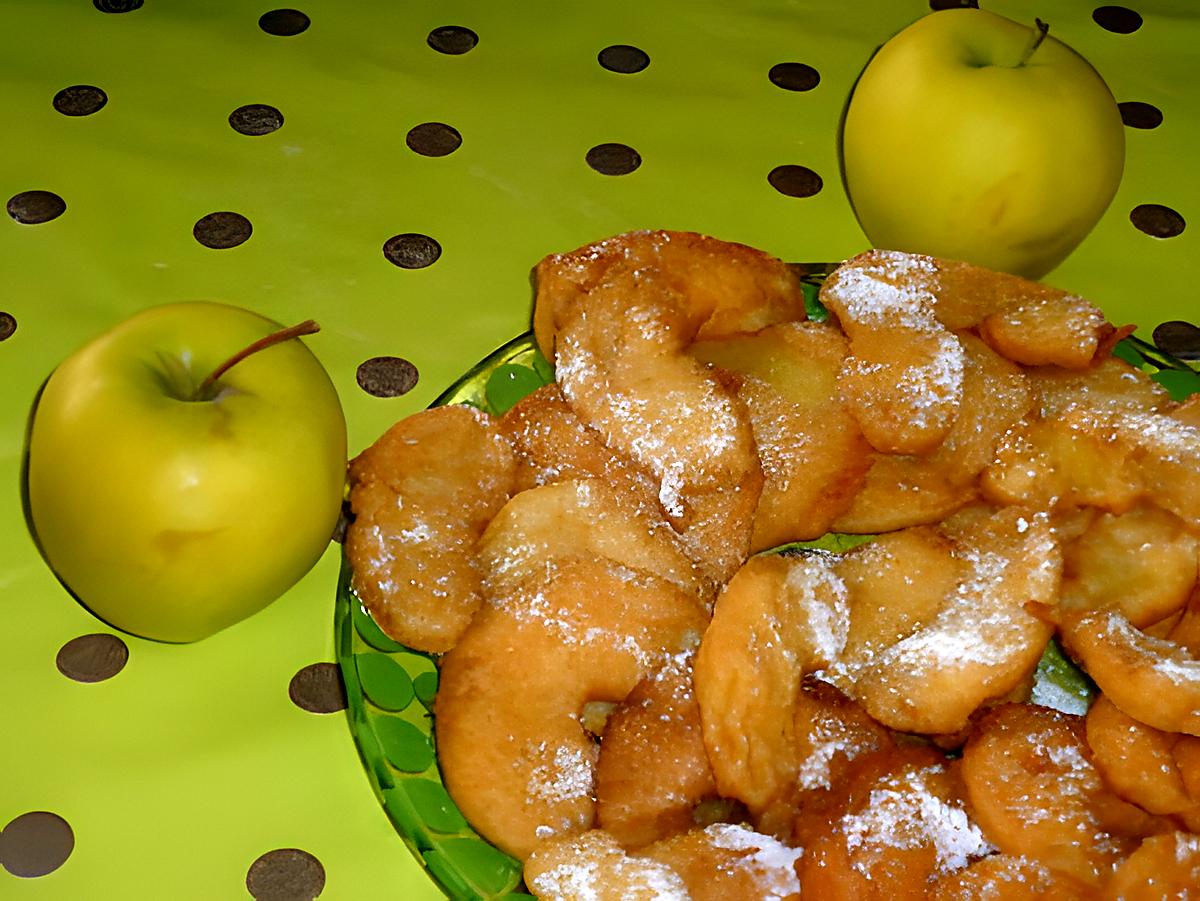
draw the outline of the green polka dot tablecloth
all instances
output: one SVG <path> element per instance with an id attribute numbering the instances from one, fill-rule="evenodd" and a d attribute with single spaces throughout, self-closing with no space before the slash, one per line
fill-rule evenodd
<path id="1" fill-rule="evenodd" d="M 344 403 L 353 455 L 399 418 L 428 404 L 478 360 L 528 327 L 531 267 L 541 256 L 632 228 L 659 227 L 703 231 L 797 261 L 839 260 L 867 247 L 842 190 L 837 153 L 838 120 L 854 80 L 876 45 L 930 9 L 928 0 L 829 0 L 537 2 L 309 0 L 298 10 L 238 0 L 0 0 L 0 195 L 8 211 L 0 223 L 0 463 L 5 491 L 0 511 L 0 898 L 416 899 L 442 896 L 379 806 L 346 720 L 346 690 L 335 662 L 334 601 L 341 560 L 336 544 L 294 589 L 260 614 L 194 645 L 165 645 L 119 633 L 78 606 L 43 563 L 27 527 L 20 493 L 27 421 L 37 390 L 55 365 L 85 340 L 146 306 L 206 298 L 247 307 L 284 322 L 318 319 L 323 331 L 306 341 L 328 369 Z M 1127 138 L 1126 174 L 1110 210 L 1082 246 L 1046 280 L 1092 298 L 1118 323 L 1132 322 L 1186 353 L 1196 349 L 1200 183 L 1192 162 L 1200 135 L 1200 8 L 1191 0 L 1131 0 L 1127 7 L 1068 0 L 983 0 L 983 7 L 1030 23 L 1038 15 L 1103 73 L 1121 106 Z"/>

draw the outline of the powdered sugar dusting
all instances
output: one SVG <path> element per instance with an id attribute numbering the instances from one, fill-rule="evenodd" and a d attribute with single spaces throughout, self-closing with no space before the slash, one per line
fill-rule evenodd
<path id="1" fill-rule="evenodd" d="M 542 901 L 597 901 L 614 897 L 615 893 L 642 901 L 687 901 L 690 896 L 682 879 L 674 870 L 657 861 L 627 856 L 611 837 L 601 831 L 591 831 L 549 851 L 558 862 L 535 874 L 530 881 L 530 887 Z"/>
<path id="2" fill-rule="evenodd" d="M 863 849 L 856 857 L 853 866 L 861 872 L 868 873 L 872 862 L 871 848 L 886 847 L 908 849 L 931 845 L 936 853 L 936 867 L 939 874 L 963 868 L 973 859 L 996 851 L 962 807 L 950 804 L 929 789 L 928 779 L 944 771 L 943 766 L 937 765 L 912 773 L 901 774 L 871 792 L 868 804 L 862 812 L 844 817 L 840 824 L 849 850 Z"/>
<path id="3" fill-rule="evenodd" d="M 719 823 L 711 825 L 704 830 L 706 836 L 715 848 L 747 853 L 739 857 L 737 865 L 749 872 L 761 894 L 756 896 L 764 901 L 779 901 L 783 898 L 800 894 L 801 888 L 795 869 L 796 861 L 803 855 L 803 849 L 786 846 L 771 836 L 763 835 L 741 825 Z"/>
<path id="4" fill-rule="evenodd" d="M 849 592 L 844 582 L 835 570 L 836 556 L 829 554 L 808 554 L 791 560 L 786 579 L 790 602 L 798 604 L 800 619 L 807 627 L 805 638 L 812 656 L 808 667 L 815 668 L 827 666 L 839 656 L 845 647 L 849 630 Z"/>
<path id="5" fill-rule="evenodd" d="M 577 747 L 564 746 L 548 749 L 543 742 L 541 746 L 543 758 L 549 751 L 549 760 L 531 769 L 526 796 L 552 804 L 558 804 L 590 797 L 594 786 L 594 760 Z"/>
<path id="6" fill-rule="evenodd" d="M 1200 685 L 1200 662 L 1179 645 L 1171 641 L 1147 635 L 1134 627 L 1125 616 L 1116 611 L 1106 611 L 1101 614 L 1105 618 L 1104 631 L 1118 643 L 1126 647 L 1136 654 L 1156 673 L 1179 685 Z"/>
<path id="7" fill-rule="evenodd" d="M 839 754 L 847 760 L 852 760 L 862 754 L 878 748 L 878 742 L 873 739 L 865 740 L 862 734 L 836 716 L 820 716 L 807 736 L 812 750 L 801 763 L 798 773 L 797 783 L 803 790 L 813 790 L 831 787 L 832 762 Z"/>
<path id="8" fill-rule="evenodd" d="M 893 324 L 921 330 L 940 328 L 934 316 L 937 267 L 932 259 L 924 256 L 897 252 L 879 252 L 871 255 L 870 262 L 862 261 L 839 269 L 829 280 L 823 301 L 834 305 L 840 318 L 848 318 L 863 325 L 874 326 Z"/>
<path id="9" fill-rule="evenodd" d="M 840 269 L 827 281 L 821 297 L 836 314 L 851 341 L 851 355 L 845 360 L 843 376 L 859 384 L 867 404 L 900 405 L 907 426 L 921 430 L 949 428 L 962 397 L 966 354 L 959 339 L 942 325 L 935 314 L 938 283 L 936 262 L 925 256 L 892 252 L 874 252 Z M 885 351 L 876 346 L 868 356 L 860 352 L 858 338 L 866 332 L 888 332 L 896 336 Z M 903 364 L 889 359 L 890 352 L 904 350 Z"/>

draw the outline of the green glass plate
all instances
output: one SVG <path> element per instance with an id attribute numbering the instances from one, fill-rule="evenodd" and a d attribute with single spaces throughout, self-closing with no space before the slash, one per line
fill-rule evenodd
<path id="1" fill-rule="evenodd" d="M 336 655 L 346 687 L 350 728 L 374 792 L 400 836 L 432 878 L 451 898 L 467 901 L 530 898 L 523 890 L 521 862 L 494 848 L 472 829 L 445 789 L 436 760 L 431 709 L 439 678 L 433 656 L 401 646 L 383 633 L 352 591 L 349 562 L 343 557 L 335 608 Z M 481 361 L 434 401 L 433 406 L 461 403 L 499 415 L 535 389 L 553 381 L 553 371 L 528 332 L 507 343 Z M 1085 713 L 1096 691 L 1091 680 L 1051 640 L 1036 670 L 1033 702 L 1074 714 Z M 1193 367 L 1144 342 L 1128 338 L 1119 345 L 1118 354 L 1165 384 L 1178 399 L 1200 390 L 1200 377 Z M 811 542 L 796 542 L 767 552 L 844 551 L 873 537 L 831 534 Z M 826 318 L 813 291 L 805 290 L 811 319 Z"/>

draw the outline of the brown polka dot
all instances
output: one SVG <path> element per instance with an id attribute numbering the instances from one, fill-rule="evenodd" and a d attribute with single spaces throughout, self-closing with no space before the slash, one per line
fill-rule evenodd
<path id="1" fill-rule="evenodd" d="M 1127 101 L 1118 104 L 1123 123 L 1127 126 L 1142 129 L 1155 129 L 1163 122 L 1163 112 L 1152 104 L 1138 101 Z"/>
<path id="2" fill-rule="evenodd" d="M 235 212 L 221 211 L 206 215 L 196 222 L 193 228 L 193 235 L 198 242 L 207 247 L 215 249 L 225 249 L 234 247 L 244 243 L 252 234 L 252 225 L 247 218 Z"/>
<path id="3" fill-rule="evenodd" d="M 100 88 L 89 85 L 75 85 L 63 89 L 56 93 L 52 101 L 54 109 L 66 116 L 78 117 L 90 115 L 98 111 L 106 105 L 108 99 L 106 93 Z"/>
<path id="4" fill-rule="evenodd" d="M 823 181 L 817 173 L 806 167 L 798 165 L 783 165 L 775 167 L 768 175 L 767 179 L 771 186 L 784 195 L 795 197 L 807 197 L 812 196 L 820 192 L 823 186 Z"/>
<path id="5" fill-rule="evenodd" d="M 228 117 L 229 124 L 236 131 L 242 134 L 252 136 L 261 136 L 278 130 L 284 124 L 284 118 L 281 112 L 275 107 L 264 104 L 248 104 L 235 109 Z"/>
<path id="6" fill-rule="evenodd" d="M 460 26 L 442 26 L 432 30 L 427 37 L 427 42 L 430 47 L 441 53 L 451 55 L 459 55 L 467 53 L 477 45 L 478 37 L 476 33 L 468 28 Z"/>
<path id="7" fill-rule="evenodd" d="M 52 192 L 43 190 L 33 190 L 15 194 L 7 203 L 7 212 L 16 221 L 23 224 L 40 224 L 56 218 L 66 210 L 66 204 L 62 197 Z"/>
<path id="8" fill-rule="evenodd" d="M 929 7 L 934 11 L 949 9 L 970 8 L 979 8 L 978 0 L 930 0 Z"/>
<path id="9" fill-rule="evenodd" d="M 786 90 L 798 92 L 812 90 L 820 83 L 820 75 L 816 69 L 804 63 L 792 62 L 785 62 L 772 66 L 768 74 L 769 80 L 778 87 Z"/>
<path id="10" fill-rule="evenodd" d="M 288 848 L 267 852 L 254 861 L 249 868 L 246 877 L 246 887 L 255 901 L 312 901 L 321 894 L 326 880 L 324 868 L 316 857 L 300 849 Z"/>
<path id="11" fill-rule="evenodd" d="M 56 656 L 56 666 L 62 674 L 77 682 L 93 683 L 109 679 L 121 671 L 128 661 L 129 651 L 124 641 L 115 635 L 104 633 L 95 633 L 77 637 L 64 644 Z"/>
<path id="12" fill-rule="evenodd" d="M 294 36 L 303 32 L 309 27 L 311 20 L 306 14 L 298 10 L 289 8 L 281 8 L 266 12 L 259 18 L 258 23 L 260 29 L 269 34 L 277 36 Z"/>
<path id="13" fill-rule="evenodd" d="M 1106 5 L 1094 9 L 1092 15 L 1094 22 L 1101 27 L 1110 32 L 1122 34 L 1129 34 L 1138 30 L 1143 25 L 1143 20 L 1140 14 L 1129 8 L 1117 5 Z"/>
<path id="14" fill-rule="evenodd" d="M 94 7 L 101 12 L 108 13 L 123 13 L 133 11 L 143 6 L 143 0 L 93 0 Z"/>
<path id="15" fill-rule="evenodd" d="M 462 136 L 455 128 L 444 123 L 436 122 L 426 122 L 413 127 L 406 135 L 406 144 L 410 149 L 419 154 L 431 157 L 445 156 L 457 150 L 462 145 Z"/>
<path id="16" fill-rule="evenodd" d="M 356 376 L 357 383 L 366 393 L 378 397 L 393 397 L 402 395 L 412 390 L 418 382 L 419 374 L 415 365 L 409 361 L 402 358 L 391 356 L 379 356 L 364 361 L 357 367 Z"/>
<path id="17" fill-rule="evenodd" d="M 1191 360 L 1200 359 L 1200 327 L 1191 323 L 1177 320 L 1165 322 L 1156 327 L 1153 332 L 1154 343 L 1162 350 L 1180 359 Z"/>
<path id="18" fill-rule="evenodd" d="M 1129 217 L 1134 226 L 1143 232 L 1157 238 L 1168 238 L 1177 236 L 1184 231 L 1186 224 L 1183 216 L 1170 207 L 1158 204 L 1141 204 L 1131 211 Z"/>
<path id="19" fill-rule="evenodd" d="M 640 167 L 642 160 L 638 152 L 628 145 L 617 143 L 605 143 L 592 147 L 586 154 L 586 162 L 594 170 L 602 174 L 615 176 L 629 174 Z"/>
<path id="20" fill-rule="evenodd" d="M 9 313 L 0 311 L 0 341 L 8 340 L 15 332 L 17 327 L 17 322 L 14 316 Z"/>
<path id="21" fill-rule="evenodd" d="M 347 705 L 346 693 L 339 667 L 336 663 L 322 662 L 303 667 L 291 679 L 288 689 L 289 697 L 296 706 L 313 713 L 332 713 L 345 709 Z"/>
<path id="22" fill-rule="evenodd" d="M 430 266 L 440 257 L 442 249 L 439 243 L 431 237 L 417 233 L 402 233 L 389 238 L 383 246 L 383 254 L 388 261 L 401 268 L 408 269 L 418 269 Z"/>
<path id="23" fill-rule="evenodd" d="M 650 57 L 646 52 L 635 46 L 622 44 L 608 46 L 600 51 L 597 57 L 599 64 L 608 71 L 624 74 L 634 74 L 647 68 L 650 63 Z"/>
<path id="24" fill-rule="evenodd" d="M 35 811 L 20 815 L 9 822 L 0 833 L 0 865 L 14 876 L 30 878 L 43 876 L 52 872 L 62 866 L 72 853 L 75 842 L 73 831 L 65 820 L 56 814 L 44 811 Z"/>

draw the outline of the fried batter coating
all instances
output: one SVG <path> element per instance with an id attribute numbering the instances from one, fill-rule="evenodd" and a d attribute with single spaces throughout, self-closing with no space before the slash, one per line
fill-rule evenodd
<path id="1" fill-rule="evenodd" d="M 994 464 L 982 473 L 981 488 L 985 497 L 997 504 L 1029 504 L 1041 507 L 1095 506 L 1115 513 L 1123 513 L 1141 500 L 1148 500 L 1179 516 L 1193 529 L 1200 528 L 1200 429 L 1177 417 L 1174 410 L 1165 413 L 1097 412 L 1084 408 L 1074 408 L 1053 419 L 1038 419 L 1012 431 L 1000 444 Z"/>
<path id="2" fill-rule="evenodd" d="M 570 559 L 533 570 L 525 582 L 506 582 L 507 594 L 489 597 L 460 641 L 443 659 L 435 710 L 436 741 L 445 785 L 464 815 L 485 838 L 504 851 L 524 860 L 542 838 L 579 833 L 591 827 L 595 813 L 593 794 L 597 748 L 580 721 L 585 703 L 622 700 L 642 678 L 697 642 L 707 618 L 697 599 L 665 581 L 602 559 Z"/>
<path id="3" fill-rule="evenodd" d="M 999 853 L 977 860 L 964 869 L 946 875 L 937 880 L 930 890 L 930 901 L 1026 901 L 1030 899 L 1048 899 L 1052 901 L 1092 901 L 1095 892 L 1086 885 L 1059 871 L 1053 870 L 1041 862 L 1017 855 Z"/>
<path id="4" fill-rule="evenodd" d="M 883 453 L 923 455 L 933 450 L 947 435 L 960 406 L 963 374 L 962 346 L 955 333 L 973 327 L 1000 354 L 1023 365 L 1054 365 L 1074 369 L 1084 368 L 1109 347 L 1106 341 L 1114 330 L 1097 309 L 1081 299 L 1043 285 L 967 264 L 917 254 L 872 250 L 847 261 L 826 280 L 820 298 L 834 312 L 851 342 L 851 358 L 842 382 L 851 407 L 873 447 Z"/>
<path id="5" fill-rule="evenodd" d="M 1188 426 L 1200 429 L 1200 392 L 1191 395 L 1172 409 L 1169 415 Z"/>
<path id="6" fill-rule="evenodd" d="M 545 841 L 536 848 L 525 863 L 524 874 L 526 883 L 541 901 L 688 901 L 690 896 L 682 879 L 671 867 L 653 860 L 628 855 L 612 835 L 602 830 L 594 829 L 584 833 Z"/>
<path id="7" fill-rule="evenodd" d="M 424 411 L 401 420 L 349 464 L 350 504 L 354 517 L 346 532 L 345 552 L 353 567 L 353 588 L 382 630 L 392 638 L 414 649 L 441 653 L 454 645 L 481 603 L 480 574 L 474 563 L 475 546 L 486 525 L 508 499 L 512 487 L 514 463 L 511 449 L 487 414 L 466 406 L 445 406 Z"/>
<path id="8" fill-rule="evenodd" d="M 731 899 L 776 899 L 780 901 L 800 901 L 801 885 L 795 871 L 803 849 L 789 847 L 770 837 L 737 824 L 714 824 L 702 829 L 694 829 L 655 843 L 642 851 L 642 857 L 664 863 L 681 876 L 693 901 L 727 901 Z"/>
<path id="9" fill-rule="evenodd" d="M 1106 901 L 1165 901 L 1170 898 L 1185 901 L 1192 896 L 1200 882 L 1200 836 L 1183 832 L 1174 832 L 1149 837 L 1122 863 L 1104 888 L 1103 897 Z"/>
<path id="10" fill-rule="evenodd" d="M 1030 858 L 1092 887 L 1099 887 L 1136 842 L 1121 825 L 1113 810 L 1137 820 L 1137 809 L 1124 804 L 1105 787 L 1084 739 L 1082 718 L 1031 705 L 1014 704 L 997 707 L 985 716 L 964 748 L 961 772 L 972 811 L 985 836 L 1003 852 Z M 1147 815 L 1142 812 L 1136 825 L 1143 825 Z"/>
<path id="11" fill-rule="evenodd" d="M 863 254 L 843 264 L 823 282 L 819 299 L 834 313 L 850 341 L 850 352 L 839 383 L 850 408 L 871 445 L 883 454 L 926 454 L 943 442 L 958 413 L 963 387 L 963 349 L 958 339 L 935 316 L 937 271 L 935 259 L 918 255 L 875 251 Z"/>
<path id="12" fill-rule="evenodd" d="M 1110 356 L 1097 361 L 1087 369 L 1066 369 L 1055 366 L 1030 367 L 1024 370 L 1036 399 L 1036 414 L 1042 419 L 1052 419 L 1078 407 L 1104 413 L 1130 413 L 1163 412 L 1171 405 L 1168 392 L 1144 372 L 1135 368 L 1120 358 Z"/>
<path id="13" fill-rule="evenodd" d="M 683 352 L 691 338 L 682 309 L 687 299 L 669 287 L 671 281 L 655 273 L 646 273 L 633 284 L 617 283 L 600 286 L 572 305 L 558 337 L 557 378 L 564 394 L 583 421 L 600 432 L 606 445 L 650 473 L 658 484 L 658 499 L 669 521 L 679 531 L 693 559 L 719 582 L 725 582 L 748 556 L 754 516 L 763 480 L 747 410 L 731 385 Z"/>
<path id="14" fill-rule="evenodd" d="M 778 324 L 753 334 L 694 343 L 688 352 L 697 359 L 739 374 L 738 395 L 745 401 L 765 479 L 755 518 L 750 551 L 755 552 L 790 542 L 816 538 L 828 531 L 836 518 L 849 506 L 862 487 L 868 466 L 870 449 L 857 423 L 838 395 L 838 376 L 847 353 L 846 339 L 834 326 L 810 322 Z"/>
<path id="15" fill-rule="evenodd" d="M 923 746 L 880 751 L 857 759 L 852 765 L 824 824 L 816 828 L 806 850 L 800 876 L 805 892 L 816 898 L 849 901 L 924 899 L 932 881 L 940 875 L 958 870 L 993 850 L 964 808 L 958 781 L 940 754 Z"/>
<path id="16" fill-rule="evenodd" d="M 1053 628 L 1026 611 L 1025 603 L 1052 600 L 1060 582 L 1061 556 L 1046 516 L 1015 507 L 992 512 L 974 511 L 942 526 L 962 573 L 933 616 L 921 609 L 920 626 L 908 632 L 907 622 L 885 647 L 872 646 L 869 653 L 855 657 L 852 650 L 832 671 L 831 680 L 858 701 L 874 718 L 893 729 L 929 734 L 956 733 L 967 725 L 971 716 L 984 702 L 1004 696 L 1020 684 L 1035 669 Z M 917 602 L 932 600 L 924 588 L 912 593 Z M 851 635 L 854 631 L 854 600 L 851 596 Z M 931 559 L 930 570 L 938 571 Z"/>
<path id="17" fill-rule="evenodd" d="M 1000 354 L 1025 366 L 1053 365 L 1067 369 L 1084 369 L 1111 350 L 1111 339 L 1116 331 L 1099 310 L 1082 298 L 1038 282 L 958 261 L 937 259 L 932 261 L 937 273 L 933 292 L 936 296 L 936 316 L 948 328 L 954 330 L 977 328 L 984 339 Z"/>
<path id="18" fill-rule="evenodd" d="M 852 761 L 864 755 L 894 747 L 892 734 L 868 715 L 861 707 L 830 684 L 808 676 L 803 683 L 794 708 L 793 726 L 798 758 L 801 762 L 794 785 L 754 818 L 754 826 L 759 832 L 783 838 L 791 837 L 800 846 L 806 842 L 803 831 L 796 833 L 797 823 L 820 820 L 820 811 L 827 802 L 830 792 L 842 783 Z"/>
<path id="19" fill-rule="evenodd" d="M 514 496 L 494 517 L 479 539 L 477 557 L 485 572 L 484 587 L 489 594 L 504 596 L 510 584 L 523 582 L 532 573 L 551 569 L 558 560 L 605 558 L 664 579 L 689 594 L 707 598 L 709 590 L 671 528 L 643 517 L 627 498 L 605 482 L 597 479 L 570 479 L 524 491 Z"/>
<path id="20" fill-rule="evenodd" d="M 1110 610 L 1080 611 L 1061 611 L 1061 635 L 1065 646 L 1114 704 L 1126 714 L 1157 729 L 1200 736 L 1200 657 L 1173 641 L 1154 638 L 1138 630 L 1119 612 Z"/>
<path id="21" fill-rule="evenodd" d="M 833 558 L 824 554 L 793 557 L 752 557 L 722 591 L 694 664 L 694 684 L 701 715 L 704 741 L 721 795 L 744 802 L 752 812 L 761 811 L 795 783 L 801 764 L 794 735 L 794 710 L 803 675 L 829 665 L 843 649 L 846 631 L 846 588 L 833 568 Z"/>
<path id="22" fill-rule="evenodd" d="M 1097 767 L 1107 783 L 1117 795 L 1154 814 L 1178 814 L 1198 806 L 1189 794 L 1173 750 L 1181 736 L 1152 728 L 1123 713 L 1107 696 L 1101 695 L 1092 705 L 1086 716 L 1086 737 Z"/>
<path id="23" fill-rule="evenodd" d="M 582 422 L 563 396 L 557 383 L 541 387 L 517 403 L 501 418 L 499 427 L 514 449 L 516 457 L 516 485 L 514 493 L 564 480 L 589 478 L 601 480 L 632 501 L 638 512 L 655 520 L 663 517 L 657 498 L 657 486 L 649 475 L 605 446 L 600 435 Z"/>
<path id="24" fill-rule="evenodd" d="M 801 852 L 739 825 L 715 824 L 709 827 L 692 829 L 656 843 L 635 854 L 626 852 L 611 834 L 597 828 L 577 836 L 552 839 L 538 846 L 525 864 L 526 884 L 544 901 L 625 901 L 632 898 L 659 901 L 724 901 L 731 899 L 772 899 L 776 901 L 800 901 L 800 887 L 794 865 Z"/>
<path id="25" fill-rule="evenodd" d="M 718 794 L 716 784 L 703 742 L 699 709 L 692 687 L 691 655 L 674 659 L 660 671 L 642 680 L 609 717 L 602 735 L 596 773 L 597 824 L 628 848 L 640 847 L 695 826 L 694 811 L 697 804 Z"/>
<path id="26" fill-rule="evenodd" d="M 797 276 L 785 263 L 761 251 L 746 246 L 693 233 L 661 230 L 629 232 L 590 244 L 568 253 L 550 254 L 535 268 L 536 298 L 533 327 L 536 340 L 547 360 L 555 360 L 557 338 L 577 301 L 601 285 L 621 283 L 634 286 L 644 270 L 665 273 L 677 291 L 685 295 L 691 335 L 700 340 L 758 330 L 776 323 L 806 319 L 803 294 Z"/>
<path id="27" fill-rule="evenodd" d="M 833 531 L 870 534 L 937 522 L 978 497 L 977 477 L 992 461 L 1002 436 L 1028 414 L 1034 404 L 1029 382 L 1020 368 L 997 354 L 977 338 L 966 332 L 958 336 L 965 355 L 960 410 L 941 445 L 924 457 L 875 454 L 863 488 L 832 524 Z"/>
<path id="28" fill-rule="evenodd" d="M 1064 580 L 1058 603 L 1063 609 L 1084 610 L 1095 609 L 1118 610 L 1138 629 L 1158 622 L 1183 608 L 1197 581 L 1200 541 L 1176 516 L 1156 506 L 1142 504 L 1120 515 L 1105 513 L 1095 516 L 1080 536 L 1064 544 Z"/>

